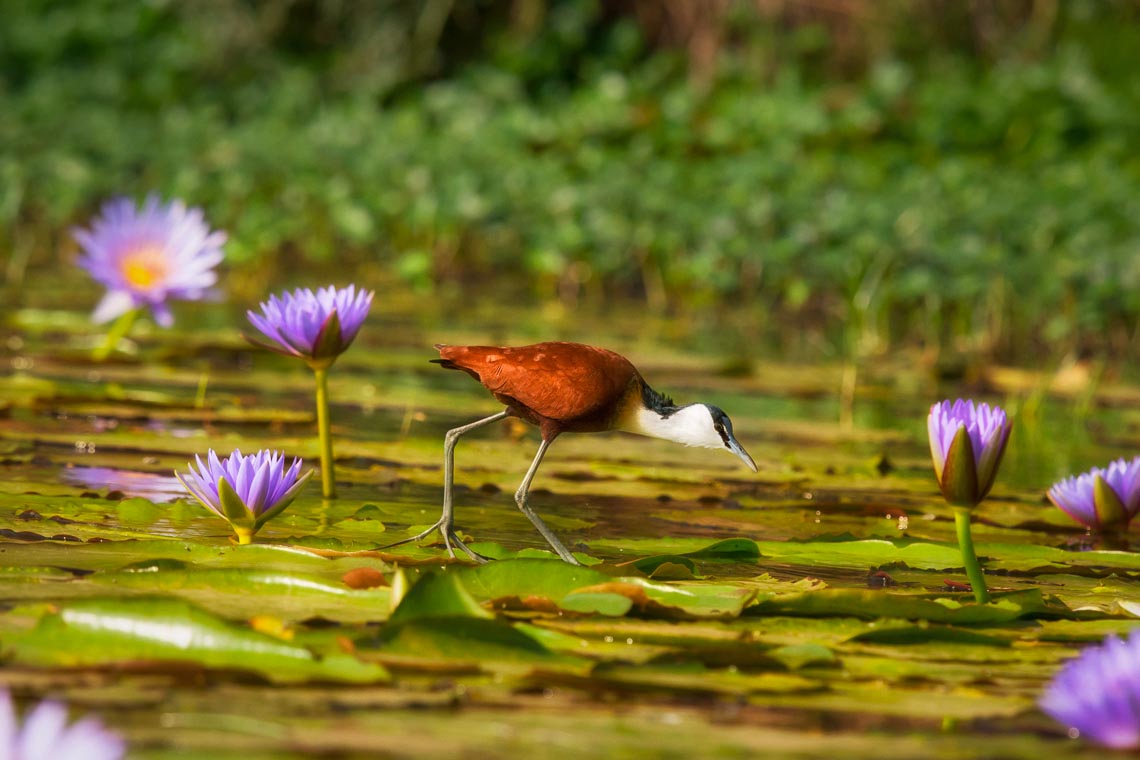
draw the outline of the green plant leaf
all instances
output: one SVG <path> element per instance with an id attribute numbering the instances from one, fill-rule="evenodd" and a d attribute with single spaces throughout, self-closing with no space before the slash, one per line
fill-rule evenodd
<path id="1" fill-rule="evenodd" d="M 1003 623 L 1048 612 L 1047 607 L 1038 588 L 995 595 L 990 603 L 978 605 L 969 598 L 956 599 L 936 594 L 904 594 L 852 589 L 825 589 L 800 593 L 764 595 L 746 611 L 750 614 L 831 615 L 850 616 L 870 619 L 883 617 L 963 624 Z"/>
<path id="2" fill-rule="evenodd" d="M 418 619 L 445 617 L 449 618 L 464 617 L 486 619 L 493 618 L 492 614 L 480 606 L 464 586 L 457 572 L 445 570 L 425 572 L 403 597 L 389 619 L 389 624 L 393 625 Z"/>
<path id="3" fill-rule="evenodd" d="M 696 559 L 705 559 L 739 561 L 755 560 L 762 556 L 759 546 L 756 541 L 744 538 L 731 538 L 716 542 L 705 547 L 686 553 L 684 556 Z"/>
<path id="4" fill-rule="evenodd" d="M 58 613 L 45 615 L 31 631 L 9 637 L 4 643 L 14 662 L 42 666 L 97 666 L 154 663 L 170 666 L 188 662 L 208 668 L 251 671 L 276 682 L 296 682 L 316 679 L 360 683 L 387 680 L 385 669 L 333 650 L 318 656 L 308 648 L 272 637 L 214 616 L 187 602 L 161 597 L 117 599 L 105 598 L 76 601 L 63 606 Z"/>
<path id="5" fill-rule="evenodd" d="M 380 636 L 381 651 L 384 657 L 403 668 L 414 667 L 417 661 L 433 669 L 438 662 L 476 666 L 486 670 L 513 669 L 519 667 L 569 668 L 583 674 L 594 666 L 589 661 L 551 652 L 537 639 L 500 620 L 464 617 L 449 617 L 415 618 L 386 626 Z M 391 661 L 393 655 L 399 656 L 399 661 Z"/>

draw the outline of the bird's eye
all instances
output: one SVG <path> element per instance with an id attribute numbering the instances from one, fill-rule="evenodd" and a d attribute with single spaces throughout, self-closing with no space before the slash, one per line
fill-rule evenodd
<path id="1" fill-rule="evenodd" d="M 719 421 L 714 423 L 714 429 L 718 434 L 722 440 L 725 446 L 731 448 L 729 441 L 729 437 L 724 425 Z"/>

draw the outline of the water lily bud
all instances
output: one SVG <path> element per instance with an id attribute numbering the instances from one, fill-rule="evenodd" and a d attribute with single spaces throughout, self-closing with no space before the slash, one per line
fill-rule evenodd
<path id="1" fill-rule="evenodd" d="M 953 402 L 945 401 L 933 405 L 928 418 L 928 429 L 934 469 L 944 498 L 952 505 L 974 507 L 984 499 L 991 489 L 1011 431 L 1011 424 L 1002 408 L 960 399 Z"/>

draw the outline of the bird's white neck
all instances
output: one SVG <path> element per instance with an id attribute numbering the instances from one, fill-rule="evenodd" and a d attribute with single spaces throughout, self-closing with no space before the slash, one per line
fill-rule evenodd
<path id="1" fill-rule="evenodd" d="M 629 432 L 672 441 L 688 446 L 708 448 L 724 448 L 724 442 L 714 428 L 709 409 L 706 405 L 698 403 L 679 408 L 666 416 L 657 411 L 643 407 L 638 408 L 621 428 Z"/>

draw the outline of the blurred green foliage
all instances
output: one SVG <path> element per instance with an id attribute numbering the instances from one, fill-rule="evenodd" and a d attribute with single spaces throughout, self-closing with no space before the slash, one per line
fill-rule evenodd
<path id="1" fill-rule="evenodd" d="M 319 2 L 311 0 L 168 2 L 30 0 L 6 5 L 0 38 L 0 245 L 36 265 L 71 256 L 66 231 L 114 193 L 141 196 L 152 189 L 206 207 L 211 222 L 231 232 L 230 264 L 271 267 L 300 260 L 370 263 L 426 292 L 469 294 L 480 288 L 598 305 L 613 297 L 643 298 L 653 310 L 694 310 L 721 303 L 754 313 L 757 337 L 788 343 L 800 329 L 864 352 L 920 341 L 1024 358 L 1042 349 L 1135 352 L 1140 311 L 1140 97 L 1131 53 L 1140 48 L 1140 14 L 1134 1 L 996 2 L 1013 10 L 984 26 L 955 3 L 848 3 L 881 12 L 874 34 L 853 15 L 848 27 L 761 13 L 763 3 L 727 2 L 705 30 L 717 43 L 711 66 L 695 31 L 662 28 L 651 3 L 580 0 Z"/>

